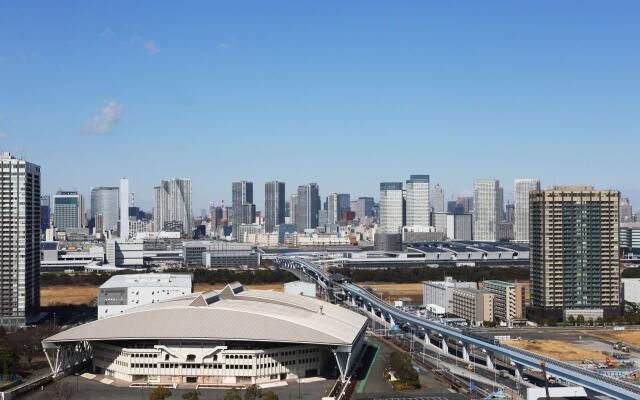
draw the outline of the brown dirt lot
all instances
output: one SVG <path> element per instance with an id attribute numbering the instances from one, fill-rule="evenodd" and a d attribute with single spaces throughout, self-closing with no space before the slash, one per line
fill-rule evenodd
<path id="1" fill-rule="evenodd" d="M 601 360 L 605 360 L 605 355 L 599 352 L 584 349 L 575 344 L 568 341 L 558 340 L 508 340 L 504 341 L 505 344 L 530 351 L 543 354 L 562 361 L 580 361 L 584 359 Z"/>
<path id="2" fill-rule="evenodd" d="M 584 334 L 598 337 L 609 341 L 613 343 L 620 341 L 636 347 L 640 347 L 640 331 L 635 330 L 633 331 L 600 331 L 590 330 L 588 331 L 584 331 Z"/>
<path id="3" fill-rule="evenodd" d="M 93 286 L 50 286 L 48 287 L 42 287 L 40 294 L 42 306 L 48 306 L 56 304 L 68 304 L 77 305 L 88 304 L 97 297 L 97 287 Z"/>
<path id="4" fill-rule="evenodd" d="M 75 305 L 88 304 L 96 298 L 97 294 L 97 286 L 50 286 L 41 288 L 41 305 L 46 306 L 57 304 L 71 304 Z M 374 290 L 376 294 L 387 300 L 395 300 L 402 297 L 406 297 L 411 298 L 414 303 L 422 303 L 422 283 L 397 284 L 385 283 L 369 283 L 365 282 L 358 285 L 370 287 Z M 247 289 L 283 291 L 283 284 L 279 283 L 267 284 L 247 285 Z M 223 288 L 225 284 L 205 284 L 200 283 L 195 284 L 194 291 L 198 292 Z"/>
<path id="5" fill-rule="evenodd" d="M 398 298 L 407 297 L 411 299 L 413 303 L 420 304 L 422 303 L 423 289 L 423 283 L 406 283 L 402 284 L 388 283 L 371 283 L 363 282 L 357 284 L 361 286 L 372 288 L 377 295 L 387 300 L 397 300 Z"/>

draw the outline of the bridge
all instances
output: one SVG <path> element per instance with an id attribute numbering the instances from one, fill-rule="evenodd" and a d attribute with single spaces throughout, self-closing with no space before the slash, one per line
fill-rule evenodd
<path id="1" fill-rule="evenodd" d="M 276 265 L 289 270 L 304 274 L 316 281 L 324 296 L 332 301 L 336 301 L 335 291 L 341 291 L 344 295 L 344 301 L 363 310 L 372 317 L 376 317 L 409 330 L 429 335 L 438 334 L 441 338 L 441 347 L 443 352 L 448 352 L 448 343 L 450 339 L 458 341 L 462 346 L 463 359 L 469 362 L 471 346 L 486 353 L 486 365 L 490 368 L 495 368 L 494 356 L 498 355 L 510 359 L 516 367 L 516 377 L 524 367 L 540 369 L 541 361 L 545 363 L 547 373 L 553 376 L 619 400 L 634 400 L 640 398 L 640 387 L 613 377 L 602 375 L 552 358 L 502 344 L 497 341 L 477 334 L 469 330 L 454 328 L 420 318 L 390 305 L 372 293 L 354 284 L 345 282 L 341 283 L 333 282 L 331 275 L 315 264 L 302 258 L 281 256 L 274 259 Z"/>

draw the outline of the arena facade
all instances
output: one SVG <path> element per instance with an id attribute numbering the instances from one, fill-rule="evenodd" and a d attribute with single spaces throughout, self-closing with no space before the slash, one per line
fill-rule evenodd
<path id="1" fill-rule="evenodd" d="M 119 315 L 95 321 L 66 330 L 44 340 L 43 347 L 54 375 L 91 363 L 93 372 L 131 383 L 193 383 L 203 385 L 239 385 L 267 383 L 290 379 L 318 376 L 330 376 L 345 379 L 353 372 L 364 344 L 367 321 L 366 317 L 343 308 L 314 298 L 262 290 L 246 290 L 240 283 L 233 283 L 221 290 L 191 294 L 131 309 Z"/>

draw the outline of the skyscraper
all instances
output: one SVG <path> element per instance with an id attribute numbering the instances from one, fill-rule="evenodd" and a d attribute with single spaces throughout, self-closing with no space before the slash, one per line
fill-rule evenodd
<path id="1" fill-rule="evenodd" d="M 255 223 L 255 206 L 253 203 L 253 183 L 246 181 L 232 182 L 232 203 L 233 213 L 232 218 L 233 232 L 233 236 L 238 239 L 239 228 L 241 224 L 251 224 Z"/>
<path id="2" fill-rule="evenodd" d="M 327 198 L 327 223 L 331 224 L 335 224 L 342 219 L 343 211 L 351 211 L 350 196 L 348 193 L 331 193 Z"/>
<path id="3" fill-rule="evenodd" d="M 629 198 L 621 198 L 620 205 L 620 222 L 633 222 L 633 212 L 631 204 Z"/>
<path id="4" fill-rule="evenodd" d="M 290 195 L 290 214 L 289 223 L 296 226 L 297 227 L 297 221 L 298 215 L 297 217 L 298 205 L 298 195 L 297 193 Z"/>
<path id="5" fill-rule="evenodd" d="M 265 183 L 265 232 L 270 233 L 274 231 L 276 225 L 284 224 L 285 220 L 285 182 L 273 181 Z"/>
<path id="6" fill-rule="evenodd" d="M 581 315 L 586 319 L 604 318 L 618 316 L 620 312 L 619 212 L 619 192 L 611 190 L 596 190 L 592 187 L 557 187 L 547 190 L 537 190 L 530 193 L 530 232 L 531 316 L 555 319 L 564 319 Z"/>
<path id="7" fill-rule="evenodd" d="M 355 206 L 353 210 L 357 219 L 362 220 L 366 217 L 372 217 L 374 214 L 373 210 L 374 204 L 374 199 L 371 197 L 359 197 L 355 202 Z"/>
<path id="8" fill-rule="evenodd" d="M 154 222 L 157 231 L 166 230 L 175 230 L 179 228 L 183 234 L 190 233 L 193 219 L 192 214 L 192 184 L 190 179 L 176 178 L 168 180 L 161 180 L 160 186 L 154 187 L 155 196 L 154 213 Z"/>
<path id="9" fill-rule="evenodd" d="M 1 153 L 0 158 L 0 187 L 2 194 L 0 199 L 0 275 L 2 286 L 0 293 L 0 325 L 7 327 L 16 327 L 26 325 L 28 317 L 37 311 L 40 305 L 40 176 L 40 167 L 24 160 L 17 159 L 9 153 Z"/>
<path id="10" fill-rule="evenodd" d="M 84 201 L 83 196 L 76 191 L 58 191 L 56 195 L 53 196 L 54 208 L 54 227 L 59 230 L 63 231 L 68 228 L 80 228 L 84 226 Z"/>
<path id="11" fill-rule="evenodd" d="M 43 232 L 50 227 L 51 219 L 50 221 L 51 211 L 51 199 L 49 195 L 43 195 L 40 199 L 40 204 L 41 212 L 40 210 L 41 219 L 40 226 L 41 232 Z"/>
<path id="12" fill-rule="evenodd" d="M 540 190 L 540 181 L 536 179 L 516 179 L 514 182 L 514 237 L 515 241 L 524 242 L 529 242 L 529 197 L 531 192 Z"/>
<path id="13" fill-rule="evenodd" d="M 124 240 L 129 239 L 129 181 L 125 178 L 120 178 L 119 195 L 119 237 Z"/>
<path id="14" fill-rule="evenodd" d="M 403 191 L 402 182 L 382 182 L 380 186 L 379 215 L 379 229 L 382 233 L 397 234 L 401 233 L 403 224 Z"/>
<path id="15" fill-rule="evenodd" d="M 94 227 L 102 233 L 104 231 L 116 231 L 118 227 L 118 205 L 119 187 L 96 187 L 91 189 L 91 211 L 91 218 L 94 222 Z M 98 229 L 98 225 L 96 219 L 98 215 L 101 215 L 102 226 Z"/>
<path id="16" fill-rule="evenodd" d="M 480 241 L 497 241 L 497 225 L 499 221 L 499 181 L 491 179 L 479 179 L 474 181 L 474 211 L 473 234 L 473 240 Z"/>
<path id="17" fill-rule="evenodd" d="M 437 183 L 430 192 L 430 205 L 432 208 L 433 212 L 445 212 L 445 199 L 444 192 L 441 186 Z"/>
<path id="18" fill-rule="evenodd" d="M 498 185 L 497 196 L 497 222 L 499 223 L 504 221 L 505 219 L 505 212 L 504 195 L 504 191 L 502 187 Z"/>
<path id="19" fill-rule="evenodd" d="M 318 227 L 319 213 L 321 205 L 319 193 L 319 186 L 315 183 L 310 183 L 306 185 L 302 185 L 298 187 L 298 192 L 296 216 L 296 224 L 300 233 L 306 229 L 314 229 Z"/>
<path id="20" fill-rule="evenodd" d="M 430 190 L 429 175 L 410 175 L 410 179 L 406 181 L 406 226 L 430 226 Z M 442 202 L 444 203 L 444 198 L 442 198 Z M 439 193 L 442 194 L 441 188 Z"/>

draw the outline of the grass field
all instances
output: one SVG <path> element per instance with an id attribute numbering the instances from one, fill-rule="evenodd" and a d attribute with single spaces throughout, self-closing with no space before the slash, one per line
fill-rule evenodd
<path id="1" fill-rule="evenodd" d="M 537 353 L 543 354 L 562 361 L 580 361 L 584 359 L 601 360 L 605 360 L 605 355 L 599 352 L 584 349 L 570 342 L 562 340 L 553 340 L 549 339 L 541 340 L 507 340 L 503 342 L 508 345 Z"/>

